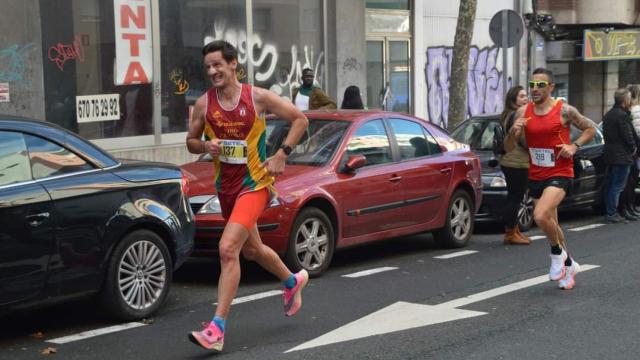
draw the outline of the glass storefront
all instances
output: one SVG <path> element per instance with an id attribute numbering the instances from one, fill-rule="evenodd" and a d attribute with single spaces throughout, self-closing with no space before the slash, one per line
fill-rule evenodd
<path id="1" fill-rule="evenodd" d="M 216 0 L 156 0 L 131 1 L 127 0 L 39 0 L 42 35 L 42 53 L 46 120 L 58 124 L 108 148 L 128 148 L 182 143 L 189 124 L 190 111 L 195 102 L 210 86 L 203 68 L 201 50 L 203 45 L 211 41 L 223 39 L 236 46 L 239 52 L 238 78 L 241 82 L 254 84 L 271 90 L 289 99 L 293 89 L 301 84 L 302 69 L 309 68 L 315 70 L 316 84 L 323 88 L 326 76 L 323 17 L 324 0 Z M 119 52 L 123 41 L 133 57 L 142 56 L 148 44 L 150 66 L 138 65 L 124 77 Z M 132 65 L 138 59 L 132 59 L 127 65 Z M 133 79 L 128 85 L 117 85 Z M 147 32 L 140 32 L 138 28 L 144 28 Z"/>

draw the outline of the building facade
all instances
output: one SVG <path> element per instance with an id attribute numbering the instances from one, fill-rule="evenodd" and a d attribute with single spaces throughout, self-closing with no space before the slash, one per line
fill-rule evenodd
<path id="1" fill-rule="evenodd" d="M 302 70 L 308 67 L 315 70 L 315 82 L 340 104 L 345 87 L 357 85 L 367 106 L 415 114 L 446 127 L 451 56 L 459 1 L 404 0 L 5 0 L 0 22 L 0 113 L 36 118 L 58 124 L 87 138 L 119 157 L 182 163 L 193 160 L 184 143 L 193 104 L 210 86 L 202 66 L 201 47 L 209 41 L 223 39 L 238 47 L 239 53 L 238 80 L 270 89 L 286 99 L 300 85 Z M 491 17 L 503 8 L 521 11 L 523 0 L 479 0 L 471 52 L 467 114 L 472 115 L 502 111 L 503 81 L 502 50 L 490 40 L 488 28 Z M 526 80 L 526 36 L 517 47 L 509 49 L 506 86 Z"/>

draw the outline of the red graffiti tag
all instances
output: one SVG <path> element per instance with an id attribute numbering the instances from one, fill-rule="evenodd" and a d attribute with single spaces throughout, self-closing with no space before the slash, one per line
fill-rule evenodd
<path id="1" fill-rule="evenodd" d="M 60 43 L 54 46 L 51 46 L 48 51 L 48 57 L 51 61 L 55 62 L 58 68 L 62 71 L 64 71 L 63 67 L 66 61 L 71 60 L 77 59 L 81 62 L 84 62 L 84 53 L 82 45 L 80 36 L 76 35 L 73 43 L 68 45 Z"/>

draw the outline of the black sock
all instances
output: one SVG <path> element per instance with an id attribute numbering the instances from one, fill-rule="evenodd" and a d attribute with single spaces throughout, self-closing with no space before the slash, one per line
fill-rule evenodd
<path id="1" fill-rule="evenodd" d="M 555 244 L 557 245 L 551 246 L 551 253 L 554 255 L 560 255 L 562 253 L 562 249 L 559 244 Z"/>
<path id="2" fill-rule="evenodd" d="M 570 256 L 569 255 L 565 261 L 565 266 L 571 266 L 572 264 L 572 260 Z"/>

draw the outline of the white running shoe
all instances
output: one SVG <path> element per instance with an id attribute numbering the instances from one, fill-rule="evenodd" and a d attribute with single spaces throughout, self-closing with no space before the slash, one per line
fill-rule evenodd
<path id="1" fill-rule="evenodd" d="M 561 289 L 569 290 L 573 288 L 575 284 L 575 280 L 574 278 L 576 274 L 580 271 L 580 265 L 576 261 L 572 259 L 572 265 L 566 268 L 566 273 L 564 277 L 558 282 L 558 287 Z"/>
<path id="2" fill-rule="evenodd" d="M 549 272 L 549 278 L 553 281 L 557 281 L 561 279 L 565 276 L 566 270 L 565 261 L 567 258 L 567 253 L 562 248 L 562 253 L 559 255 L 550 254 L 551 260 L 551 264 Z"/>

